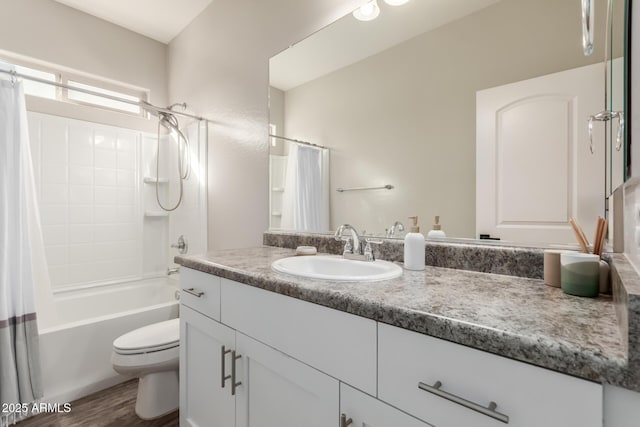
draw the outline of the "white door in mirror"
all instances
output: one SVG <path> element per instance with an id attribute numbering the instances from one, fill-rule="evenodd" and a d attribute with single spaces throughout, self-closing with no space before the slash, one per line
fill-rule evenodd
<path id="1" fill-rule="evenodd" d="M 603 93 L 593 89 L 603 86 L 604 74 L 602 64 L 595 64 L 480 91 L 476 94 L 476 233 L 497 236 L 503 240 L 532 243 L 575 243 L 567 219 L 575 216 L 583 226 L 588 236 L 594 236 L 596 217 L 603 216 L 604 142 L 604 126 L 594 128 L 594 141 L 598 141 L 594 156 L 590 153 L 587 132 L 587 116 L 602 109 Z"/>

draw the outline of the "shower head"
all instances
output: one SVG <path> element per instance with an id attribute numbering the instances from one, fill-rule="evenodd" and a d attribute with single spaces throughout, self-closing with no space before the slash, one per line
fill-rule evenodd
<path id="1" fill-rule="evenodd" d="M 173 107 L 180 106 L 183 111 L 186 110 L 187 106 L 186 102 L 182 102 L 184 103 L 175 103 L 167 107 L 168 110 L 172 110 L 175 108 Z"/>

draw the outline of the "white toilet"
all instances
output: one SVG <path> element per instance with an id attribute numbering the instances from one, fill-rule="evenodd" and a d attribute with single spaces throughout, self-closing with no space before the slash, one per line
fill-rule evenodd
<path id="1" fill-rule="evenodd" d="M 139 377 L 139 381 L 135 411 L 139 417 L 146 420 L 160 417 L 177 409 L 179 405 L 179 381 L 178 377 L 179 363 L 179 319 L 177 318 L 136 329 L 121 336 L 113 342 L 113 350 L 111 360 L 115 371 L 123 375 Z"/>

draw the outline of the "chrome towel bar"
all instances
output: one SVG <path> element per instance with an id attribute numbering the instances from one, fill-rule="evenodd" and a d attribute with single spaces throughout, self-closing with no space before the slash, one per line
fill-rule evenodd
<path id="1" fill-rule="evenodd" d="M 336 191 L 339 192 L 353 191 L 370 190 L 374 190 L 385 189 L 390 190 L 394 188 L 394 186 L 392 185 L 387 184 L 387 185 L 376 187 L 365 187 L 345 188 L 337 188 Z"/>

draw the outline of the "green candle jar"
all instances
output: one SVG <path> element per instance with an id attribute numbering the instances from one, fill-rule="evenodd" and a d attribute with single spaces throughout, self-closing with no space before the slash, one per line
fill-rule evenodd
<path id="1" fill-rule="evenodd" d="M 594 297 L 598 296 L 599 290 L 600 262 L 600 255 L 580 253 L 563 253 L 561 256 L 561 288 L 567 294 L 586 297 Z"/>

